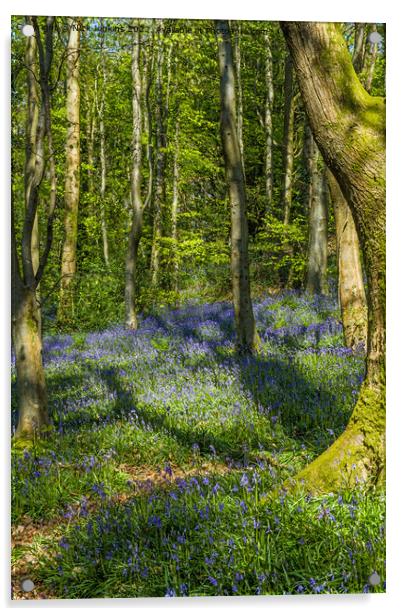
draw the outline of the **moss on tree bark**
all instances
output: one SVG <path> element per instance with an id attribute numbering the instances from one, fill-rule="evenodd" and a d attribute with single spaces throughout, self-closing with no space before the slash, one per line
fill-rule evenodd
<path id="1" fill-rule="evenodd" d="M 384 478 L 385 458 L 385 104 L 383 99 L 371 96 L 365 91 L 356 74 L 340 29 L 338 24 L 283 22 L 282 28 L 293 59 L 295 69 L 313 133 L 325 161 L 335 177 L 351 209 L 362 249 L 368 285 L 368 348 L 365 377 L 358 400 L 345 431 L 328 450 L 296 476 L 296 483 L 304 482 L 305 487 L 314 492 L 329 492 L 360 481 L 375 483 Z"/>

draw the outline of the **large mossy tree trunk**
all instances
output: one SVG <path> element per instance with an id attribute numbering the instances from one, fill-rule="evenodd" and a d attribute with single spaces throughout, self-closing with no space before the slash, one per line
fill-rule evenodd
<path id="1" fill-rule="evenodd" d="M 232 49 L 229 25 L 227 21 L 216 21 L 220 77 L 221 111 L 220 128 L 231 211 L 231 266 L 233 299 L 237 340 L 237 348 L 240 353 L 252 353 L 258 346 L 258 337 L 256 331 L 250 292 L 250 287 L 248 253 L 248 229 L 246 211 L 246 203 L 245 182 L 236 122 L 236 90 L 234 73 Z"/>
<path id="2" fill-rule="evenodd" d="M 336 180 L 331 172 L 327 169 L 327 176 L 335 220 L 337 248 L 338 274 L 338 291 L 345 342 L 348 347 L 353 348 L 360 346 L 367 348 L 367 307 L 361 262 L 359 241 L 351 212 L 349 207 Z"/>
<path id="3" fill-rule="evenodd" d="M 76 272 L 76 265 L 78 216 L 80 181 L 80 94 L 79 75 L 80 31 L 79 24 L 72 18 L 68 18 L 69 34 L 67 49 L 67 98 L 66 102 L 67 124 L 66 153 L 66 171 L 64 197 L 65 203 L 64 236 L 61 265 L 61 282 L 58 312 L 58 321 L 61 326 L 65 327 L 72 324 L 74 316 L 74 280 Z"/>
<path id="4" fill-rule="evenodd" d="M 353 487 L 357 481 L 375 484 L 385 477 L 385 104 L 382 98 L 370 96 L 361 84 L 356 74 L 339 25 L 330 23 L 294 22 L 283 22 L 281 26 L 293 59 L 295 69 L 313 133 L 325 161 L 335 177 L 352 211 L 362 249 L 368 285 L 368 348 L 365 377 L 353 413 L 345 430 L 332 446 L 296 476 L 297 483 L 303 481 L 307 489 L 317 492 L 329 492 L 346 486 Z"/>

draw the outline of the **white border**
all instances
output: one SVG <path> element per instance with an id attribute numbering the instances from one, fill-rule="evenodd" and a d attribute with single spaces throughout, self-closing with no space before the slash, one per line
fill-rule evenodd
<path id="1" fill-rule="evenodd" d="M 0 9 L 0 43 L 2 78 L 0 101 L 0 112 L 2 135 L 0 153 L 1 188 L 2 192 L 0 258 L 2 266 L 1 288 L 1 383 L 2 419 L 1 434 L 4 442 L 1 479 L 2 483 L 1 531 L 2 551 L 1 599 L 5 608 L 24 613 L 26 608 L 55 609 L 71 608 L 86 614 L 102 609 L 129 611 L 133 613 L 160 614 L 161 610 L 183 612 L 220 614 L 227 611 L 244 616 L 245 608 L 262 615 L 273 609 L 283 614 L 335 614 L 342 612 L 377 616 L 379 610 L 390 612 L 402 603 L 398 591 L 402 581 L 400 524 L 402 517 L 400 478 L 399 472 L 402 430 L 401 412 L 398 405 L 397 388 L 401 362 L 399 344 L 401 337 L 399 314 L 401 255 L 401 160 L 402 123 L 401 58 L 402 21 L 400 4 L 391 0 L 372 2 L 368 0 L 340 0 L 325 4 L 320 0 L 288 0 L 282 3 L 251 0 L 236 5 L 228 0 L 204 0 L 198 4 L 181 6 L 179 0 L 172 0 L 166 5 L 162 1 L 148 0 L 143 4 L 120 0 L 102 4 L 94 0 L 71 0 L 66 4 L 55 5 L 54 0 L 6 0 Z M 10 244 L 9 240 L 10 146 L 9 77 L 10 14 L 36 14 L 67 15 L 85 15 L 159 17 L 215 18 L 317 21 L 374 21 L 387 23 L 387 306 L 387 506 L 387 593 L 376 595 L 255 597 L 188 599 L 167 599 L 44 601 L 9 602 L 9 441 L 8 437 L 9 361 Z"/>

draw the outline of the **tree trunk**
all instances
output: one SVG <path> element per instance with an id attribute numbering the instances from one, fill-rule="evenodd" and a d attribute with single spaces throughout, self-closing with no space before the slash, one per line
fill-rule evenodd
<path id="1" fill-rule="evenodd" d="M 37 152 L 36 145 L 36 137 L 39 119 L 39 108 L 40 106 L 36 65 L 37 61 L 37 46 L 35 36 L 26 37 L 25 59 L 25 63 L 29 70 L 27 70 L 27 90 L 28 94 L 27 101 L 26 141 L 24 179 L 25 189 L 25 207 L 27 210 L 30 197 L 31 185 L 29 178 L 33 177 L 35 172 L 35 165 L 41 164 L 37 157 L 43 156 L 43 148 Z M 38 270 L 40 254 L 39 221 L 38 218 L 38 212 L 36 212 L 32 230 L 32 240 L 31 247 L 33 271 L 36 276 Z M 40 290 L 38 285 L 36 292 L 37 318 L 39 325 L 39 331 L 41 332 Z M 42 122 L 44 122 L 44 117 L 42 117 Z"/>
<path id="2" fill-rule="evenodd" d="M 63 246 L 61 269 L 61 283 L 58 314 L 58 322 L 65 327 L 72 322 L 74 314 L 74 297 L 73 284 L 76 271 L 76 258 L 78 214 L 80 179 L 80 97 L 79 74 L 79 59 L 80 31 L 77 22 L 70 17 L 68 21 L 70 30 L 67 48 L 67 99 L 66 103 L 67 117 L 66 162 L 65 195 L 65 213 L 64 228 L 65 236 Z"/>
<path id="3" fill-rule="evenodd" d="M 282 199 L 284 215 L 284 224 L 287 225 L 289 224 L 292 199 L 292 186 L 293 172 L 294 150 L 293 144 L 294 142 L 293 132 L 294 124 L 294 108 L 293 85 L 293 69 L 291 56 L 289 54 L 286 59 L 285 66 L 284 93 L 284 121 L 283 144 L 283 180 Z"/>
<path id="4" fill-rule="evenodd" d="M 273 109 L 274 97 L 273 74 L 272 58 L 270 37 L 269 33 L 265 33 L 264 37 L 266 49 L 265 70 L 265 84 L 266 88 L 265 109 L 264 121 L 265 135 L 265 186 L 267 201 L 267 208 L 269 208 L 272 202 L 273 180 Z"/>
<path id="5" fill-rule="evenodd" d="M 357 74 L 359 74 L 363 70 L 365 58 L 365 37 L 366 23 L 355 23 L 355 29 L 354 46 L 352 60 L 353 65 Z"/>
<path id="6" fill-rule="evenodd" d="M 228 187 L 231 210 L 231 263 L 233 298 L 237 339 L 237 348 L 240 353 L 252 353 L 258 346 L 258 337 L 256 331 L 251 299 L 250 290 L 248 255 L 248 230 L 247 225 L 245 183 L 236 123 L 236 93 L 229 25 L 227 21 L 216 21 L 218 43 L 220 78 L 221 109 L 220 128 L 225 164 L 225 170 Z"/>
<path id="7" fill-rule="evenodd" d="M 99 123 L 100 145 L 101 180 L 100 193 L 100 205 L 101 223 L 102 235 L 103 255 L 105 263 L 107 269 L 109 269 L 109 250 L 107 229 L 105 201 L 106 187 L 106 162 L 105 139 L 105 129 L 104 124 L 105 102 L 106 76 L 105 61 L 103 56 L 102 59 L 102 88 L 101 101 L 99 109 Z"/>
<path id="8" fill-rule="evenodd" d="M 44 371 L 42 361 L 42 344 L 35 291 L 20 284 L 15 297 L 15 312 L 13 318 L 13 343 L 15 351 L 18 404 L 18 424 L 15 436 L 19 438 L 40 436 L 44 429 L 49 423 L 47 408 L 47 397 Z"/>
<path id="9" fill-rule="evenodd" d="M 148 206 L 151 200 L 153 189 L 153 158 L 152 119 L 152 113 L 150 97 L 150 93 L 153 79 L 154 60 L 153 27 L 151 24 L 150 34 L 151 38 L 151 42 L 148 41 L 145 54 L 145 62 L 143 74 L 143 83 L 142 87 L 143 95 L 143 107 L 145 111 L 143 115 L 143 129 L 147 137 L 146 155 L 148 164 L 148 183 L 147 194 L 144 203 L 144 209 Z"/>
<path id="10" fill-rule="evenodd" d="M 234 46 L 233 50 L 234 52 L 235 70 L 237 89 L 237 116 L 236 120 L 240 154 L 243 167 L 243 173 L 245 176 L 244 157 L 243 126 L 243 94 L 241 76 L 241 25 L 238 24 L 234 40 Z"/>
<path id="11" fill-rule="evenodd" d="M 303 155 L 303 169 L 304 167 L 306 177 L 304 193 L 304 208 L 306 216 L 309 216 L 312 201 L 313 189 L 313 185 L 311 179 L 313 175 L 313 167 L 315 150 L 316 146 L 312 132 L 308 123 L 308 119 L 306 117 L 304 132 Z"/>
<path id="12" fill-rule="evenodd" d="M 34 26 L 36 43 L 27 51 L 28 71 L 34 70 L 33 65 L 36 61 L 36 50 L 39 56 L 39 80 L 41 96 L 40 104 L 37 87 L 28 76 L 27 145 L 27 153 L 24 173 L 25 195 L 26 202 L 22 235 L 21 266 L 16 244 L 13 202 L 11 212 L 11 238 L 12 248 L 11 263 L 12 295 L 11 309 L 12 317 L 12 337 L 16 360 L 18 404 L 18 421 L 16 437 L 32 437 L 41 435 L 49 423 L 45 379 L 42 361 L 42 351 L 40 309 L 37 302 L 36 292 L 42 277 L 52 243 L 52 226 L 55 206 L 56 180 L 51 125 L 49 78 L 53 55 L 53 33 L 54 17 L 47 17 L 46 22 L 45 47 L 43 45 L 42 36 L 37 17 L 32 17 L 28 20 Z M 41 257 L 39 253 L 39 237 L 37 241 L 38 253 L 32 251 L 37 231 L 35 227 L 38 210 L 39 192 L 47 164 L 49 165 L 50 192 L 47 213 L 47 229 L 46 242 Z M 48 142 L 48 151 L 45 157 L 45 135 Z"/>
<path id="13" fill-rule="evenodd" d="M 94 149 L 96 129 L 96 122 L 95 111 L 97 91 L 97 85 L 95 81 L 95 95 L 92 103 L 88 98 L 88 102 L 87 115 L 88 113 L 86 138 L 87 144 L 87 158 L 88 162 L 87 177 L 88 191 L 91 196 L 94 192 Z"/>
<path id="14" fill-rule="evenodd" d="M 141 111 L 142 89 L 140 67 L 140 57 L 141 45 L 140 28 L 137 28 L 137 32 L 133 31 L 132 64 L 132 79 L 133 87 L 132 102 L 133 136 L 132 170 L 131 179 L 132 222 L 129 237 L 126 261 L 125 298 L 126 314 L 126 327 L 133 330 L 138 328 L 138 323 L 136 311 L 137 267 L 138 248 L 142 233 L 143 219 L 143 206 L 141 194 L 141 173 L 142 151 L 142 122 Z"/>
<path id="15" fill-rule="evenodd" d="M 357 481 L 376 483 L 383 479 L 385 474 L 385 105 L 383 99 L 370 96 L 362 86 L 356 74 L 339 26 L 335 24 L 304 22 L 283 22 L 281 26 L 291 53 L 312 131 L 326 163 L 334 175 L 352 211 L 363 253 L 368 285 L 368 348 L 365 379 L 356 405 L 345 431 L 334 444 L 295 478 L 305 483 L 312 491 L 331 491 L 346 486 L 353 487 Z"/>
<path id="16" fill-rule="evenodd" d="M 336 228 L 338 271 L 338 291 L 341 310 L 345 342 L 348 347 L 355 348 L 361 345 L 367 348 L 367 308 L 361 263 L 359 242 L 351 211 L 332 173 L 327 169 L 327 178 L 334 211 Z"/>
<path id="17" fill-rule="evenodd" d="M 163 209 L 165 202 L 165 190 L 166 140 L 164 116 L 163 93 L 163 80 L 162 80 L 164 53 L 163 52 L 163 31 L 159 35 L 157 61 L 156 96 L 157 100 L 156 113 L 156 170 L 155 187 L 154 208 L 153 239 L 151 257 L 151 283 L 153 287 L 157 286 L 159 278 L 160 254 L 160 239 L 162 235 L 162 223 Z M 162 20 L 159 25 L 162 29 Z"/>
<path id="18" fill-rule="evenodd" d="M 365 55 L 368 56 L 367 68 L 366 73 L 366 78 L 364 83 L 366 90 L 370 93 L 371 91 L 377 55 L 378 45 L 374 42 L 369 42 L 370 47 L 369 48 L 369 53 Z M 370 33 L 377 32 L 376 24 L 371 25 Z"/>
<path id="19" fill-rule="evenodd" d="M 177 221 L 179 205 L 179 165 L 178 161 L 179 153 L 179 111 L 177 108 L 177 113 L 175 129 L 174 157 L 173 162 L 173 176 L 172 199 L 172 208 L 171 212 L 172 222 L 173 257 L 173 288 L 176 299 L 176 303 L 178 303 L 179 289 L 179 271 L 178 248 L 178 242 Z"/>
<path id="20" fill-rule="evenodd" d="M 306 277 L 306 292 L 313 294 L 326 294 L 328 291 L 327 276 L 327 249 L 328 239 L 327 235 L 328 219 L 328 209 L 327 188 L 324 171 L 319 169 L 319 151 L 318 147 L 312 139 L 310 170 L 311 174 L 309 180 L 311 187 L 311 200 L 309 210 L 309 238 Z"/>

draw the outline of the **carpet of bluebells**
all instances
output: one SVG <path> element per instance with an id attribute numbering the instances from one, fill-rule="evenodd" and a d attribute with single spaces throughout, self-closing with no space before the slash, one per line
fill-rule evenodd
<path id="1" fill-rule="evenodd" d="M 16 542 L 12 561 L 19 571 L 27 572 L 47 596 L 60 598 L 385 592 L 385 494 L 365 491 L 361 486 L 319 498 L 307 494 L 295 497 L 279 489 L 282 483 L 328 447 L 346 426 L 364 375 L 364 353 L 345 348 L 335 300 L 288 293 L 256 301 L 253 307 L 262 344 L 258 357 L 237 357 L 234 348 L 233 311 L 229 303 L 194 304 L 143 318 L 136 333 L 117 326 L 101 332 L 48 337 L 44 341 L 44 359 L 53 429 L 48 438 L 29 447 L 16 441 L 12 459 L 12 516 L 14 528 L 35 527 L 30 543 Z M 371 587 L 367 579 L 374 571 L 380 575 L 381 583 Z"/>

